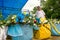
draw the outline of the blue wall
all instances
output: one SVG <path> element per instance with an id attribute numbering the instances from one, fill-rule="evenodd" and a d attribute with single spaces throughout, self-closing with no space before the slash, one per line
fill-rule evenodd
<path id="1" fill-rule="evenodd" d="M 0 8 L 2 6 L 3 7 L 2 10 L 3 10 L 2 13 L 5 19 L 9 14 L 15 14 L 19 13 L 28 0 L 0 0 Z"/>

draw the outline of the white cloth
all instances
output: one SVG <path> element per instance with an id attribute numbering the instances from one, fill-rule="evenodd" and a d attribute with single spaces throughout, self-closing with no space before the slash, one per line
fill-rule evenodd
<path id="1" fill-rule="evenodd" d="M 0 40 L 6 40 L 7 35 L 6 35 L 8 27 L 1 28 L 0 26 Z"/>
<path id="2" fill-rule="evenodd" d="M 39 18 L 44 18 L 45 16 L 45 12 L 42 10 L 36 12 L 36 17 Z"/>

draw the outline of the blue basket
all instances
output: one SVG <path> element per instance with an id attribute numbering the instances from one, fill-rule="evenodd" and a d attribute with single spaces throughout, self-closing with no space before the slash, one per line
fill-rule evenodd
<path id="1" fill-rule="evenodd" d="M 60 34 L 57 33 L 53 27 L 51 27 L 51 29 L 52 35 L 59 36 L 60 36 Z M 60 24 L 55 24 L 56 27 L 59 32 L 60 32 Z"/>
<path id="2" fill-rule="evenodd" d="M 20 40 L 24 39 L 20 36 L 15 36 L 17 37 L 12 37 L 12 40 Z"/>
<path id="3" fill-rule="evenodd" d="M 12 40 L 32 40 L 33 36 L 33 26 L 27 25 L 20 25 L 22 29 L 23 33 L 23 35 L 21 36 L 12 36 Z"/>

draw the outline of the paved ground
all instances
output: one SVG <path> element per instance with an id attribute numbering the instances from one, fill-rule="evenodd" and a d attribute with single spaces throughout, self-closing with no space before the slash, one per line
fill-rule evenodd
<path id="1" fill-rule="evenodd" d="M 48 39 L 43 39 L 46 40 L 60 40 L 60 36 L 52 36 Z M 32 40 L 41 40 L 39 39 L 35 39 L 35 38 Z M 11 40 L 9 37 L 7 40 Z"/>

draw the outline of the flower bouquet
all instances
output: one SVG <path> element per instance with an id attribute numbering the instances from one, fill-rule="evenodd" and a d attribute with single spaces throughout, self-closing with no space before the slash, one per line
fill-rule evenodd
<path id="1" fill-rule="evenodd" d="M 9 15 L 4 21 L 6 26 L 7 25 L 16 23 L 16 17 L 18 16 L 14 15 Z"/>
<path id="2" fill-rule="evenodd" d="M 28 24 L 32 26 L 34 26 L 32 25 L 37 26 L 39 24 L 36 20 L 35 14 L 29 13 L 30 14 L 26 14 L 24 20 L 22 21 L 26 23 L 24 24 Z"/>

